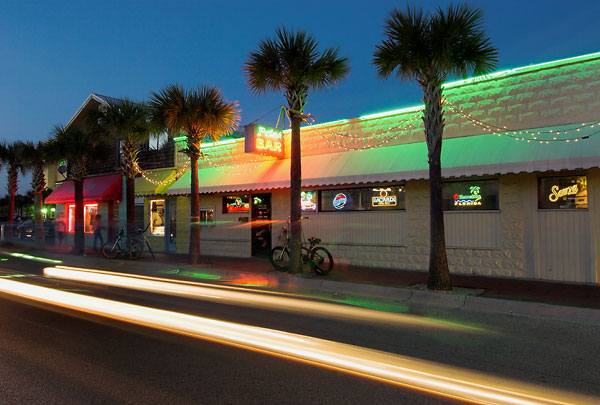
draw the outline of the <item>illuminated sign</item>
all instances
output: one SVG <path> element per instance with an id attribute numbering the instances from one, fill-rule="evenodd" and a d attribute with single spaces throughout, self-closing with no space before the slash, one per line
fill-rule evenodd
<path id="1" fill-rule="evenodd" d="M 457 194 L 459 193 L 454 194 L 454 206 L 481 206 L 482 204 L 481 188 L 478 186 L 470 186 L 469 189 L 470 194 Z"/>
<path id="2" fill-rule="evenodd" d="M 560 198 L 571 195 L 577 195 L 579 189 L 577 184 L 572 185 L 561 189 L 558 185 L 553 185 L 551 188 L 551 193 L 548 197 L 551 202 L 557 202 Z"/>
<path id="3" fill-rule="evenodd" d="M 284 145 L 283 130 L 278 129 L 256 124 L 250 124 L 245 127 L 245 153 L 254 153 L 283 158 L 284 156 Z"/>
<path id="4" fill-rule="evenodd" d="M 332 204 L 334 208 L 339 210 L 344 208 L 347 202 L 347 196 L 343 193 L 340 193 L 336 194 L 332 202 Z"/>
<path id="5" fill-rule="evenodd" d="M 302 211 L 306 211 L 315 212 L 317 211 L 317 201 L 316 197 L 317 195 L 315 191 L 302 191 L 301 194 L 301 207 Z"/>
<path id="6" fill-rule="evenodd" d="M 397 196 L 394 194 L 392 194 L 392 188 L 382 188 L 380 189 L 373 189 L 372 192 L 379 192 L 379 195 L 371 196 L 371 203 L 373 207 L 392 207 L 397 205 Z"/>
<path id="7" fill-rule="evenodd" d="M 539 208 L 544 209 L 584 209 L 588 207 L 587 192 L 587 180 L 586 176 L 571 176 L 567 177 L 552 177 L 540 179 Z"/>
<path id="8" fill-rule="evenodd" d="M 246 213 L 250 211 L 250 204 L 249 199 L 247 195 L 241 196 L 223 196 L 223 213 Z"/>

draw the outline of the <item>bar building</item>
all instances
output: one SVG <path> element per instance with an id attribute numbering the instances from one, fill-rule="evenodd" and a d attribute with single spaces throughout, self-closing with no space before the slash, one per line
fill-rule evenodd
<path id="1" fill-rule="evenodd" d="M 442 156 L 446 241 L 451 273 L 599 284 L 600 274 L 600 53 L 508 70 L 445 85 L 445 126 Z M 427 151 L 419 106 L 302 128 L 302 188 L 303 228 L 305 236 L 318 236 L 332 253 L 338 265 L 361 265 L 393 269 L 428 270 L 429 210 Z M 241 135 L 205 145 L 199 167 L 201 218 L 201 254 L 248 257 L 263 255 L 277 243 L 289 214 L 289 131 L 274 131 L 262 126 L 251 126 Z M 150 237 L 157 250 L 187 254 L 189 242 L 190 178 L 188 157 L 178 152 L 185 138 L 174 138 L 172 165 L 147 170 L 136 184 L 137 202 L 145 223 L 150 222 Z M 117 218 L 124 223 L 124 213 Z"/>

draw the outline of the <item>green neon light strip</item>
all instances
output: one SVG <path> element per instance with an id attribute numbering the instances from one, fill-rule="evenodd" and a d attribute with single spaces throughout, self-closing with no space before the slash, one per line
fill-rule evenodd
<path id="1" fill-rule="evenodd" d="M 390 115 L 395 115 L 404 113 L 417 112 L 423 109 L 424 105 L 420 105 L 418 106 L 410 107 L 379 113 L 372 114 L 361 116 L 357 119 L 362 120 L 367 120 L 371 119 L 378 118 Z"/>
<path id="2" fill-rule="evenodd" d="M 243 141 L 246 138 L 238 138 L 234 139 L 229 139 L 221 141 L 204 143 L 201 144 L 201 148 L 213 147 L 225 145 Z M 173 138 L 174 141 L 181 141 L 186 139 L 186 136 L 179 136 L 181 137 Z"/>

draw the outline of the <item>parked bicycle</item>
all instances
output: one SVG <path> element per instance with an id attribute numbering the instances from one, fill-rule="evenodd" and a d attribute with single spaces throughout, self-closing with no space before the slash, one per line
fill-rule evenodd
<path id="1" fill-rule="evenodd" d="M 114 241 L 110 241 L 105 244 L 102 249 L 102 253 L 104 257 L 111 259 L 124 255 L 132 259 L 137 259 L 142 255 L 145 244 L 154 259 L 155 256 L 152 249 L 145 235 L 149 225 L 143 230 L 140 227 L 136 232 L 134 237 L 129 237 L 125 235 L 126 226 L 122 226 L 117 237 Z"/>
<path id="2" fill-rule="evenodd" d="M 149 223 L 144 229 L 138 228 L 135 235 L 134 242 L 132 245 L 132 255 L 131 257 L 135 259 L 139 258 L 142 254 L 145 246 L 147 247 L 153 259 L 155 256 L 148 239 L 146 237 L 146 233 L 151 223 Z"/>
<path id="3" fill-rule="evenodd" d="M 139 243 L 137 239 L 128 238 L 125 234 L 125 226 L 121 227 L 121 228 L 117 237 L 114 241 L 110 241 L 104 244 L 102 248 L 102 252 L 103 256 L 110 259 L 114 259 L 122 255 L 126 255 L 131 258 L 136 258 L 140 256 L 136 254 L 139 249 L 136 245 Z"/>
<path id="4" fill-rule="evenodd" d="M 330 272 L 334 265 L 334 261 L 330 252 L 324 247 L 318 246 L 321 242 L 320 238 L 311 237 L 305 240 L 303 236 L 302 249 L 302 260 L 303 264 L 309 264 L 311 270 L 320 275 L 325 275 Z M 283 246 L 277 246 L 272 249 L 269 256 L 269 260 L 276 270 L 283 271 L 288 271 L 290 264 L 290 236 L 288 231 L 289 227 L 289 220 L 288 227 L 283 227 L 282 231 L 285 242 Z"/>

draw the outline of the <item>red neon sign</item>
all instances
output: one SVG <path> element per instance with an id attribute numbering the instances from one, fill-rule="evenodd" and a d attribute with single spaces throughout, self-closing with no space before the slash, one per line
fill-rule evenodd
<path id="1" fill-rule="evenodd" d="M 283 158 L 284 156 L 284 145 L 283 130 L 278 129 L 256 124 L 250 124 L 245 127 L 245 152 L 250 153 L 256 153 Z"/>

